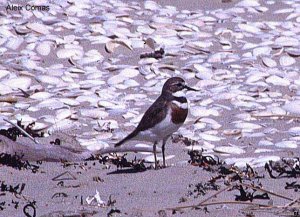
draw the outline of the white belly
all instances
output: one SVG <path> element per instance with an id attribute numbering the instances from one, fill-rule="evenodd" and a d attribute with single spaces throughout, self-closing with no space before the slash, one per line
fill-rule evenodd
<path id="1" fill-rule="evenodd" d="M 171 120 L 171 113 L 172 112 L 168 111 L 166 118 L 160 123 L 154 126 L 153 128 L 141 132 L 133 139 L 139 140 L 153 142 L 158 142 L 163 139 L 168 137 L 179 129 L 182 124 L 174 124 Z"/>

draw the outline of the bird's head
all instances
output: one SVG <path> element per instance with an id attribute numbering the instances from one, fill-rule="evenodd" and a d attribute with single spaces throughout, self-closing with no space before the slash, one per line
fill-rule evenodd
<path id="1" fill-rule="evenodd" d="M 174 96 L 176 97 L 180 97 L 185 96 L 185 95 L 184 91 L 187 90 L 193 91 L 197 91 L 197 90 L 186 85 L 185 81 L 182 78 L 178 77 L 172 77 L 167 80 L 163 86 L 162 92 L 165 93 L 165 92 L 170 93 Z"/>

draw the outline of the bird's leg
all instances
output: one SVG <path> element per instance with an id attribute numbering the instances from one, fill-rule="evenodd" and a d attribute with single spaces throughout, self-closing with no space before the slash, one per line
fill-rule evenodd
<path id="1" fill-rule="evenodd" d="M 155 164 L 155 169 L 159 168 L 157 166 L 157 161 L 156 148 L 157 142 L 154 142 L 153 149 L 154 156 Z"/>
<path id="2" fill-rule="evenodd" d="M 163 167 L 165 168 L 166 167 L 165 160 L 165 147 L 167 139 L 163 139 L 162 149 L 163 163 Z"/>

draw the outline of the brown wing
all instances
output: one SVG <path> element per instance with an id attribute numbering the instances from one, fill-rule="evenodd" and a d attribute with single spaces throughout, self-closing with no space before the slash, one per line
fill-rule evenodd
<path id="1" fill-rule="evenodd" d="M 145 113 L 136 129 L 135 130 L 136 132 L 141 131 L 143 131 L 153 127 L 165 118 L 167 114 L 168 109 L 167 106 L 167 102 L 161 95 L 149 108 Z"/>
<path id="2" fill-rule="evenodd" d="M 133 138 L 137 135 L 139 131 L 143 131 L 148 129 L 154 126 L 162 120 L 166 116 L 167 112 L 166 102 L 163 98 L 161 95 L 149 108 L 145 113 L 136 129 L 126 137 L 114 145 L 117 147 L 121 145 L 127 141 Z"/>

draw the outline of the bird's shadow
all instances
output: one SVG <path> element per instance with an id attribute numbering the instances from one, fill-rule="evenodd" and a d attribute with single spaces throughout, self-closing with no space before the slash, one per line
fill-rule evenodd
<path id="1" fill-rule="evenodd" d="M 151 167 L 147 167 L 142 169 L 132 168 L 122 169 L 118 169 L 114 171 L 107 173 L 107 175 L 122 174 L 127 174 L 140 173 L 145 172 L 151 170 L 158 171 L 154 169 L 156 168 L 154 168 L 150 166 Z M 164 169 L 168 168 L 168 166 L 166 167 L 159 167 L 158 170 Z"/>
<path id="2" fill-rule="evenodd" d="M 141 173 L 146 171 L 150 169 L 150 168 L 148 169 L 140 170 L 133 168 L 129 168 L 127 169 L 118 169 L 114 171 L 107 173 L 107 175 L 122 174 L 128 174 L 137 173 Z"/>

